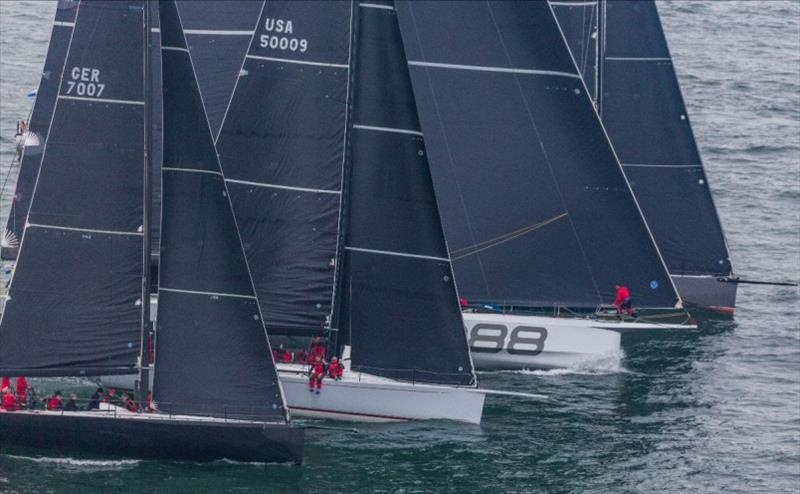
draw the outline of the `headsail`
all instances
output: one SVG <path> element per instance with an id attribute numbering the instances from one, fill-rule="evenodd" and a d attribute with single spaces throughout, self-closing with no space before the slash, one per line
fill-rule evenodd
<path id="1" fill-rule="evenodd" d="M 22 157 L 13 200 L 0 252 L 0 256 L 4 260 L 12 260 L 16 259 L 31 202 L 31 198 L 41 163 L 42 155 L 55 105 L 68 45 L 71 36 L 78 4 L 77 0 L 59 0 L 45 62 L 28 128 L 29 136 L 26 140 Z"/>
<path id="2" fill-rule="evenodd" d="M 337 240 L 342 168 L 344 160 L 351 16 L 350 1 L 270 1 L 265 3 L 217 142 L 226 180 L 270 334 L 282 333 L 293 334 L 321 330 L 330 315 Z"/>
<path id="3" fill-rule="evenodd" d="M 164 144 L 162 227 L 155 375 L 153 396 L 163 410 L 188 414 L 280 420 L 286 420 L 286 410 L 249 270 L 192 64 L 174 1 L 162 1 L 160 7 L 163 68 Z"/>
<path id="4" fill-rule="evenodd" d="M 143 0 L 109 1 L 93 0 L 80 3 L 70 43 L 17 263 L 0 327 L 0 375 L 97 375 L 134 372 L 140 346 L 142 318 L 143 238 L 143 178 L 148 168 L 144 160 Z"/>
<path id="5" fill-rule="evenodd" d="M 371 2 L 359 3 L 358 48 L 356 52 L 350 169 L 345 189 L 345 244 L 338 302 L 343 343 L 351 344 L 352 368 L 385 377 L 443 384 L 473 385 L 475 380 L 457 298 L 455 283 L 439 216 L 422 133 L 419 123 L 393 2 Z"/>
<path id="6" fill-rule="evenodd" d="M 589 308 L 613 300 L 615 282 L 628 285 L 638 306 L 672 307 L 679 299 L 614 154 L 547 2 L 470 2 L 418 1 L 398 3 L 398 14 L 416 99 L 461 295 L 470 299 L 542 307 L 563 306 Z"/>
<path id="7" fill-rule="evenodd" d="M 603 121 L 671 274 L 724 276 L 731 274 L 732 268 L 724 236 L 689 120 L 655 3 L 651 0 L 630 1 L 600 0 L 603 42 L 601 53 L 602 75 L 602 93 L 599 104 Z M 565 29 L 566 39 L 585 38 L 586 34 Z M 563 7 L 554 7 L 559 19 L 563 22 Z"/>

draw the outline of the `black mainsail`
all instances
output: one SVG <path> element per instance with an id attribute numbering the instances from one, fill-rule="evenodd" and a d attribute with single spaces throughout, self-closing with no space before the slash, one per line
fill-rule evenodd
<path id="1" fill-rule="evenodd" d="M 178 413 L 286 421 L 287 414 L 253 284 L 224 180 L 178 13 L 173 1 L 162 1 L 160 7 L 163 69 L 164 161 L 162 169 L 162 218 L 155 378 L 153 396 L 163 409 Z"/>
<path id="2" fill-rule="evenodd" d="M 596 65 L 583 73 L 586 79 L 593 77 L 595 67 L 600 67 L 599 81 L 602 89 L 597 98 L 598 109 L 629 181 L 677 287 L 687 303 L 733 309 L 735 302 L 736 284 L 716 282 L 716 278 L 732 275 L 732 268 L 724 235 L 685 106 L 655 2 L 651 0 L 635 1 L 600 0 L 591 7 L 571 5 L 566 0 L 552 4 L 572 50 L 596 30 L 602 42 L 599 47 Z M 587 8 L 598 11 L 594 24 L 581 29 L 574 25 L 575 12 Z"/>
<path id="3" fill-rule="evenodd" d="M 19 243 L 26 223 L 34 186 L 42 160 L 42 152 L 46 141 L 55 103 L 59 90 L 64 63 L 77 9 L 78 0 L 59 0 L 45 62 L 28 126 L 29 135 L 25 143 L 14 195 L 0 251 L 0 257 L 4 260 L 13 260 L 17 258 Z"/>
<path id="4" fill-rule="evenodd" d="M 417 1 L 398 3 L 398 15 L 420 118 L 461 295 L 472 300 L 539 307 L 563 306 L 588 309 L 613 300 L 615 283 L 627 284 L 638 306 L 673 307 L 679 298 L 607 138 L 547 2 L 471 2 Z"/>
<path id="5" fill-rule="evenodd" d="M 134 372 L 141 344 L 143 257 L 143 178 L 148 169 L 144 154 L 143 1 L 82 1 L 77 13 L 30 208 L 17 263 L 0 326 L 0 375 L 101 375 Z M 125 43 L 109 44 L 108 39 L 124 38 Z"/>
<path id="6" fill-rule="evenodd" d="M 340 284 L 341 290 L 337 293 L 338 325 L 343 334 L 338 343 L 351 345 L 351 367 L 368 373 L 403 380 L 453 385 L 473 385 L 475 379 L 458 303 L 455 283 L 439 214 L 424 143 L 393 3 L 377 1 L 359 3 L 354 87 L 351 152 L 345 188 L 344 239 Z"/>
<path id="7" fill-rule="evenodd" d="M 322 331 L 330 316 L 337 245 L 342 173 L 345 150 L 345 133 L 347 121 L 351 10 L 350 1 L 271 1 L 265 2 L 217 142 L 217 146 L 258 295 L 270 334 L 305 334 Z"/>

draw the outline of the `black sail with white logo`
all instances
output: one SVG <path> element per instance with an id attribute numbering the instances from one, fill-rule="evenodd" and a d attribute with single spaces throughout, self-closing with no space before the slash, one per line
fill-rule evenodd
<path id="1" fill-rule="evenodd" d="M 330 314 L 337 242 L 342 169 L 344 160 L 351 16 L 351 3 L 335 1 L 270 1 L 265 3 L 217 142 L 220 157 L 259 297 L 270 334 L 320 331 Z"/>
<path id="2" fill-rule="evenodd" d="M 141 341 L 143 259 L 143 178 L 147 168 L 144 154 L 143 1 L 90 1 L 80 3 L 29 213 L 8 298 L 0 325 L 0 375 L 97 375 L 134 372 Z M 124 39 L 125 43 L 110 43 L 111 39 Z"/>
<path id="3" fill-rule="evenodd" d="M 732 270 L 728 250 L 683 99 L 655 3 L 651 0 L 629 1 L 601 0 L 601 33 L 604 43 L 601 57 L 603 90 L 599 102 L 602 119 L 671 274 L 722 276 L 729 275 Z M 565 29 L 566 39 L 585 38 L 587 34 Z M 563 21 L 561 8 L 555 8 L 559 21 Z M 732 296 L 727 304 L 733 305 Z"/>
<path id="4" fill-rule="evenodd" d="M 20 161 L 18 177 L 0 253 L 3 260 L 16 260 L 19 245 L 26 222 L 32 194 L 42 159 L 42 152 L 46 141 L 60 82 L 68 45 L 71 36 L 78 4 L 77 0 L 59 0 L 49 45 L 33 109 L 28 124 L 28 134 L 23 136 L 24 151 Z"/>
<path id="5" fill-rule="evenodd" d="M 162 217 L 155 375 L 153 397 L 162 410 L 179 413 L 231 417 L 286 420 L 286 411 L 252 281 L 190 58 L 175 5 L 172 1 L 163 1 L 160 8 L 163 69 L 164 141 L 164 163 L 162 169 Z"/>
<path id="6" fill-rule="evenodd" d="M 437 207 L 434 191 L 395 12 L 391 2 L 360 3 L 355 69 L 351 157 L 346 187 L 345 244 L 339 296 L 339 327 L 343 334 L 342 343 L 351 345 L 352 368 L 385 377 L 422 382 L 465 385 L 474 384 L 474 376 L 457 298 L 455 283 Z"/>
<path id="7" fill-rule="evenodd" d="M 461 295 L 473 300 L 546 307 L 557 305 L 589 309 L 613 299 L 615 283 L 627 284 L 638 306 L 672 307 L 679 299 L 610 145 L 547 2 L 472 2 L 418 1 L 397 3 L 398 17 L 442 215 Z"/>

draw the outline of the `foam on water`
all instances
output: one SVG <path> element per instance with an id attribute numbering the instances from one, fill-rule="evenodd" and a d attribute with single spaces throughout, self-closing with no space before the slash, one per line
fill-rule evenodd
<path id="1" fill-rule="evenodd" d="M 92 471 L 123 470 L 132 468 L 140 464 L 143 460 L 104 460 L 80 459 L 69 457 L 32 457 L 8 454 L 3 454 L 6 458 L 48 465 L 69 470 Z"/>

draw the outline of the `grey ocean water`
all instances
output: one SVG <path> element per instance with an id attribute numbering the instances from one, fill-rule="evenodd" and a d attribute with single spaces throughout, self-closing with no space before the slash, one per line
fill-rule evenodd
<path id="1" fill-rule="evenodd" d="M 526 402 L 508 398 L 489 398 L 482 427 L 435 423 L 361 426 L 359 434 L 310 432 L 304 467 L 123 461 L 91 461 L 0 450 L 0 492 L 241 492 L 326 491 L 429 492 L 433 491 L 534 492 L 800 492 L 800 297 L 796 288 L 742 286 L 735 321 L 703 323 L 698 333 L 664 338 L 627 341 L 622 367 L 543 373 L 500 373 L 480 375 L 485 387 L 550 394 L 547 402 Z M 800 1 L 661 1 L 658 5 L 738 273 L 751 278 L 800 279 Z M 15 120 L 25 116 L 33 102 L 24 95 L 38 83 L 55 6 L 54 1 L 1 1 L 0 6 L 0 178 L 5 177 L 12 155 Z M 9 196 L 3 196 L 3 214 L 7 213 Z"/>

